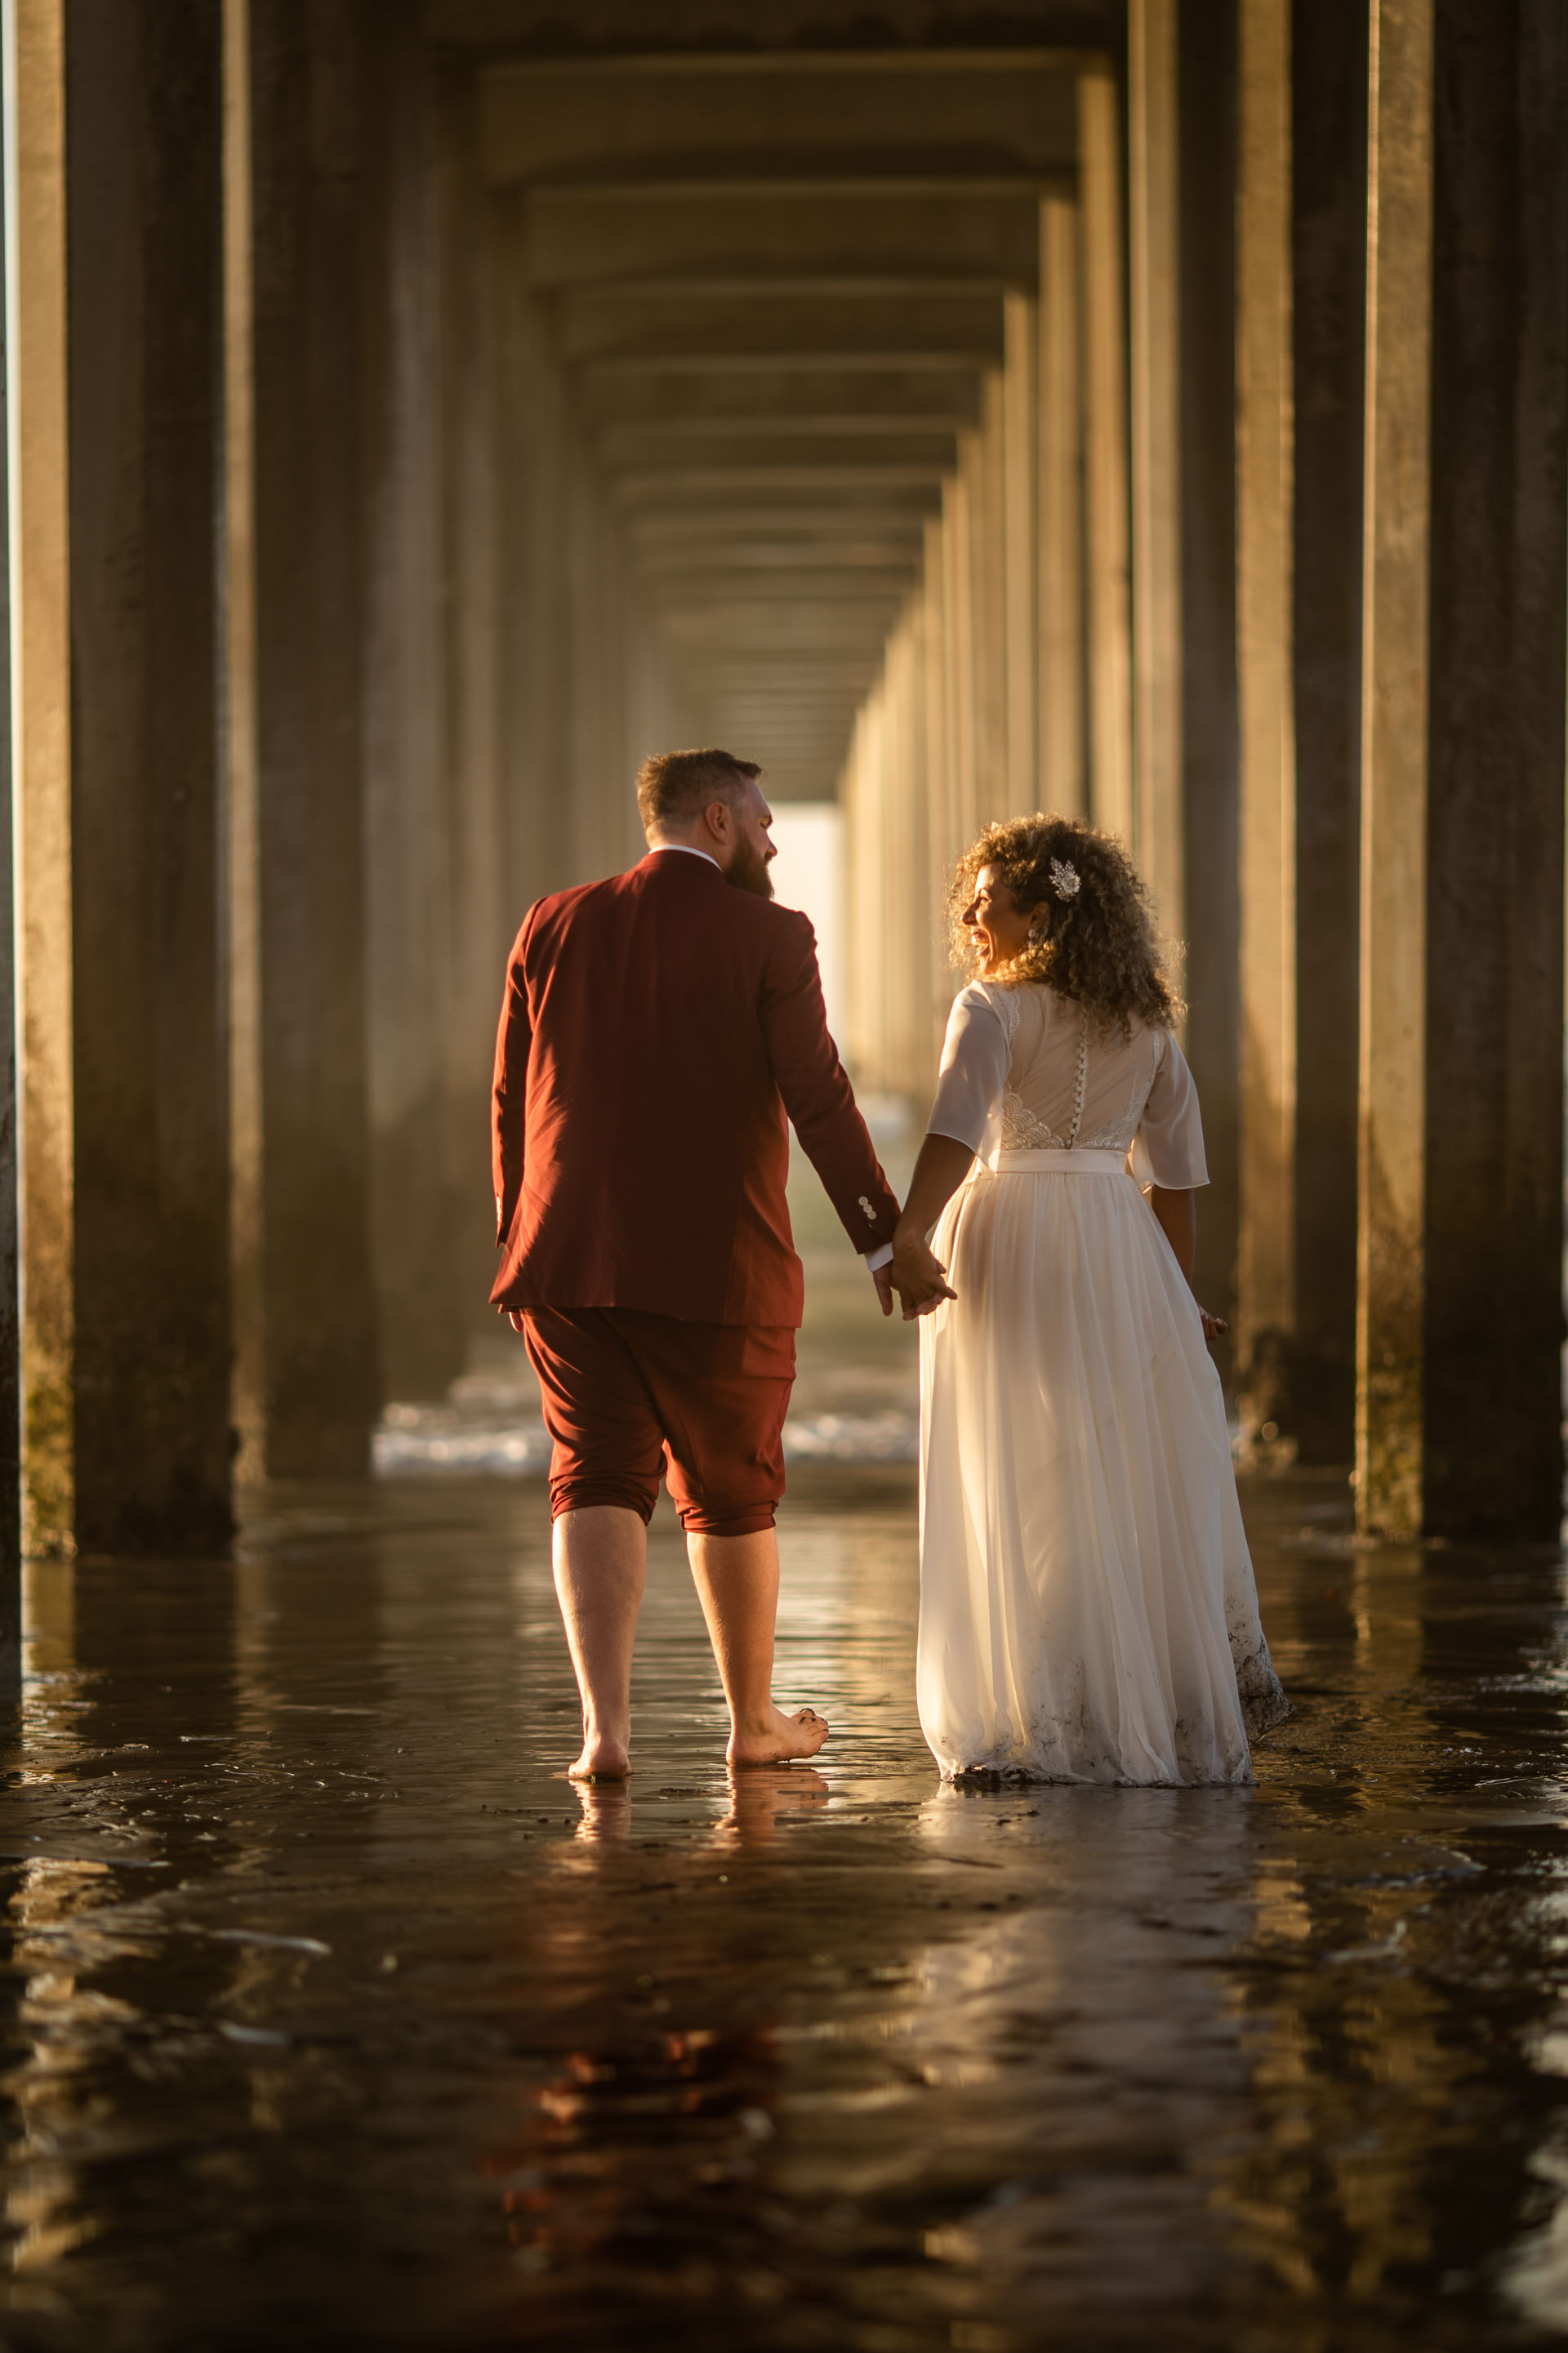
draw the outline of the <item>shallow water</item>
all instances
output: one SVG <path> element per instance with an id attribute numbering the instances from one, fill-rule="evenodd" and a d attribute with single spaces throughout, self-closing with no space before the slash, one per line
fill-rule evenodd
<path id="1" fill-rule="evenodd" d="M 89 1565 L 32 1572 L 26 1686 L 4 1822 L 7 2272 L 0 2287 L 0 2344 L 131 2353 L 258 2347 L 972 2347 L 1476 2348 L 1558 2340 L 1568 2327 L 1568 1656 L 1563 1564 L 1552 1554 L 1356 1553 L 1345 1542 L 1342 1483 L 1294 1476 L 1248 1492 L 1268 1626 L 1300 1714 L 1261 1751 L 1255 1791 L 944 1790 L 912 1717 L 913 1494 L 908 1472 L 805 1467 L 787 1507 L 780 1688 L 834 1718 L 821 1767 L 727 1779 L 716 1682 L 670 1522 L 661 1515 L 638 1660 L 637 1773 L 628 1793 L 581 1794 L 561 1777 L 574 1746 L 574 1699 L 550 1589 L 541 1488 L 451 1480 L 259 1500 L 237 1565 Z"/>

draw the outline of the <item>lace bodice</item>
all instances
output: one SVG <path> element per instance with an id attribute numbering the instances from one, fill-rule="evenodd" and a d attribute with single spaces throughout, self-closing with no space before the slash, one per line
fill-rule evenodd
<path id="1" fill-rule="evenodd" d="M 1038 983 L 1008 988 L 981 981 L 961 991 L 951 1018 L 930 1130 L 957 1137 L 985 1156 L 1020 1150 L 1133 1150 L 1135 1174 L 1173 1190 L 1207 1183 L 1196 1092 L 1179 1047 L 1169 1033 L 1135 1024 L 1130 1039 L 1092 1021 L 1081 1008 Z"/>

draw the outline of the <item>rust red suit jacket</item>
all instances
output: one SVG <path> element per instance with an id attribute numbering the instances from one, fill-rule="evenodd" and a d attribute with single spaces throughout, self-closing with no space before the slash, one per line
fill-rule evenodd
<path id="1" fill-rule="evenodd" d="M 712 861 L 679 850 L 654 851 L 625 875 L 544 898 L 529 912 L 510 955 L 496 1051 L 491 1131 L 502 1266 L 490 1298 L 500 1308 L 618 1306 L 695 1321 L 799 1326 L 805 1293 L 785 1203 L 788 1115 L 856 1249 L 865 1253 L 891 1240 L 898 1211 L 826 1028 L 813 932 L 806 918 L 729 884 Z"/>

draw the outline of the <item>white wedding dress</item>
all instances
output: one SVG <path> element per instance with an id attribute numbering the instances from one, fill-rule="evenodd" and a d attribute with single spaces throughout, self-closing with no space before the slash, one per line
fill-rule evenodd
<path id="1" fill-rule="evenodd" d="M 930 1130 L 964 1142 L 982 1155 L 932 1237 L 957 1297 L 921 1320 L 921 1553 L 918 1691 L 922 1729 L 945 1776 L 981 1770 L 1037 1779 L 1135 1784 L 1236 1783 L 1252 1778 L 1248 1737 L 1289 1713 L 1263 1635 L 1233 1472 L 1222 1394 L 1193 1296 L 1139 1184 L 1189 1189 L 1207 1183 L 1196 1092 L 1180 1048 L 1167 1032 L 1134 1025 L 1130 1041 L 1040 984 L 1009 987 L 980 982 L 965 987 L 952 1008 Z"/>

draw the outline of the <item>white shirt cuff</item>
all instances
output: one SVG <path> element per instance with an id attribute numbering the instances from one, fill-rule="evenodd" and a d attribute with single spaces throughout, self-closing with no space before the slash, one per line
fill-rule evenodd
<path id="1" fill-rule="evenodd" d="M 865 1262 L 868 1272 L 873 1274 L 890 1262 L 894 1254 L 893 1245 L 889 1242 L 882 1245 L 874 1251 L 864 1254 Z"/>

